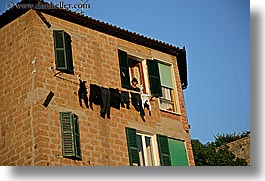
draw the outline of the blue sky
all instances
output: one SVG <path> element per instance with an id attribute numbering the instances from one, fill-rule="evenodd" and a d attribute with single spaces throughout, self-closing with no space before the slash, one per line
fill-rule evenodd
<path id="1" fill-rule="evenodd" d="M 214 140 L 214 136 L 218 134 L 223 134 L 235 132 L 239 133 L 245 130 L 250 130 L 250 20 L 250 13 L 249 0 L 155 0 L 113 0 L 109 1 L 103 0 L 88 0 L 91 9 L 85 9 L 85 15 L 120 27 L 131 31 L 181 47 L 185 46 L 187 51 L 188 77 L 188 87 L 184 92 L 186 106 L 188 119 L 191 126 L 191 139 L 199 139 L 203 144 Z M 1 0 L 0 9 L 1 15 L 6 9 L 6 3 L 9 0 Z M 78 0 L 64 0 L 65 3 L 78 3 Z M 57 3 L 63 0 L 52 0 L 52 2 Z M 15 3 L 19 1 L 18 0 L 10 0 Z"/>

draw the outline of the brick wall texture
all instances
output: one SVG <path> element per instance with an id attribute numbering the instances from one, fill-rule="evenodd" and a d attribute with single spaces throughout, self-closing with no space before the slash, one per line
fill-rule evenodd
<path id="1" fill-rule="evenodd" d="M 189 165 L 195 165 L 192 151 L 184 100 L 176 61 L 176 57 L 105 34 L 44 14 L 45 18 L 52 26 L 48 28 L 34 10 L 30 11 L 0 29 L 0 70 L 0 92 L 1 120 L 0 165 L 68 166 L 98 166 L 102 165 L 121 166 L 129 165 L 128 149 L 126 139 L 125 127 L 129 127 L 155 134 L 160 134 L 185 141 Z M 100 107 L 95 105 L 93 110 L 78 106 L 78 75 L 83 80 L 87 81 L 88 91 L 90 82 L 104 87 L 121 88 L 120 73 L 118 55 L 118 49 L 122 49 L 130 54 L 146 59 L 156 58 L 173 64 L 181 115 L 159 111 L 158 99 L 151 100 L 152 111 L 152 117 L 146 112 L 146 122 L 142 121 L 139 115 L 132 106 L 129 110 L 125 108 L 118 110 L 111 108 L 111 119 L 104 119 L 100 117 Z M 71 111 L 79 116 L 80 135 L 82 154 L 82 161 L 76 161 L 62 157 L 62 145 L 59 112 Z M 57 72 L 52 69 L 55 65 L 53 34 L 53 30 L 65 30 L 72 37 L 72 47 L 75 75 L 65 74 L 54 76 Z M 42 105 L 50 91 L 54 91 L 54 96 L 47 108 Z"/>

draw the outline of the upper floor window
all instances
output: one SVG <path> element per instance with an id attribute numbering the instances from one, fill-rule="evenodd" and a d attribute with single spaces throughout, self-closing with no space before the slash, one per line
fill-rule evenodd
<path id="1" fill-rule="evenodd" d="M 69 34 L 62 30 L 54 30 L 53 32 L 54 42 L 55 58 L 56 70 L 58 70 L 65 73 L 74 74 L 74 69 L 73 65 L 72 52 L 71 41 L 71 37 Z"/>
<path id="2" fill-rule="evenodd" d="M 120 67 L 120 71 L 122 87 L 125 88 L 130 89 L 131 87 L 131 82 L 133 78 L 135 78 L 139 81 L 140 87 L 143 91 L 144 93 L 145 91 L 144 76 L 143 72 L 142 61 L 141 59 L 127 54 L 127 52 L 120 50 L 118 50 L 119 62 Z"/>
<path id="3" fill-rule="evenodd" d="M 170 112 L 177 112 L 177 101 L 175 95 L 171 70 L 171 65 L 166 64 L 162 63 L 157 60 L 148 60 L 148 68 L 150 83 L 150 87 L 152 96 L 157 97 L 159 98 L 160 104 L 160 109 Z"/>

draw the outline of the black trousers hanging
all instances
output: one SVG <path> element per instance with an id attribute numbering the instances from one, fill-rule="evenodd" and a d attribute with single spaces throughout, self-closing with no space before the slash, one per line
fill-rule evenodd
<path id="1" fill-rule="evenodd" d="M 100 116 L 103 118 L 105 118 L 105 114 L 107 114 L 107 118 L 110 119 L 110 92 L 108 88 L 101 87 L 101 91 L 102 103 L 101 107 Z"/>

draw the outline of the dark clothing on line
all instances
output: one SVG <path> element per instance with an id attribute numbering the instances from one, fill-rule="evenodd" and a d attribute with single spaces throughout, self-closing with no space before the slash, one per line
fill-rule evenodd
<path id="1" fill-rule="evenodd" d="M 102 118 L 105 118 L 105 114 L 107 114 L 107 118 L 110 119 L 110 92 L 108 88 L 101 87 L 101 92 L 102 102 L 100 114 Z"/>
<path id="2" fill-rule="evenodd" d="M 121 94 L 118 89 L 109 88 L 110 94 L 110 107 L 116 108 L 116 109 L 120 110 L 121 98 Z"/>
<path id="3" fill-rule="evenodd" d="M 86 108 L 89 108 L 88 102 L 88 98 L 87 94 L 88 94 L 86 87 L 86 81 L 79 80 L 80 84 L 79 85 L 78 95 L 79 99 L 79 103 L 82 108 L 82 100 L 84 101 Z"/>
<path id="4" fill-rule="evenodd" d="M 131 87 L 131 90 L 138 92 L 139 92 L 139 94 L 137 93 L 132 93 L 131 91 L 131 100 L 132 104 L 138 113 L 139 111 L 140 113 L 140 115 L 144 122 L 145 120 L 144 118 L 145 114 L 144 110 L 142 106 L 142 102 L 140 93 L 140 89 L 136 87 L 136 88 Z"/>
<path id="5" fill-rule="evenodd" d="M 126 103 L 126 108 L 129 109 L 130 109 L 130 102 L 129 93 L 125 91 L 122 91 L 121 96 L 121 107 L 123 107 L 124 109 Z"/>
<path id="6" fill-rule="evenodd" d="M 94 102 L 94 104 L 102 106 L 102 103 L 101 90 L 99 86 L 94 84 L 90 84 L 90 91 L 89 100 L 91 109 L 93 110 L 92 102 L 93 104 Z"/>

